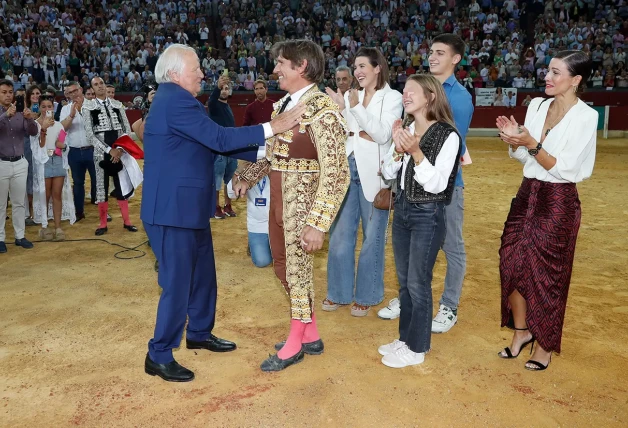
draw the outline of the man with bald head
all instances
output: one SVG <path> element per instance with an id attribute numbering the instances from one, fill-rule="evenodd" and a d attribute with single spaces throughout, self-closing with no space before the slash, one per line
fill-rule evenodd
<path id="1" fill-rule="evenodd" d="M 204 107 L 195 97 L 201 92 L 201 81 L 204 75 L 195 51 L 191 47 L 173 43 L 160 55 L 155 68 L 155 78 L 159 85 L 146 120 L 144 131 L 145 152 L 144 177 L 141 218 L 159 265 L 158 281 L 163 290 L 158 304 L 156 324 L 153 337 L 149 342 L 145 363 L 145 372 L 168 381 L 182 382 L 194 380 L 194 373 L 176 362 L 173 355 L 173 349 L 178 349 L 187 319 L 186 344 L 187 349 L 204 349 L 214 352 L 228 352 L 236 349 L 236 344 L 212 335 L 215 319 L 217 288 L 213 246 L 209 221 L 216 205 L 216 187 L 214 173 L 215 158 L 218 154 L 252 162 L 264 156 L 265 139 L 294 128 L 300 121 L 306 107 L 301 105 L 261 125 L 236 128 L 223 128 L 210 119 Z"/>
<path id="2" fill-rule="evenodd" d="M 98 205 L 100 222 L 95 232 L 95 236 L 100 236 L 108 232 L 107 219 L 110 177 L 113 179 L 114 189 L 111 195 L 117 199 L 124 223 L 124 229 L 130 232 L 135 232 L 139 230 L 130 222 L 128 203 L 128 198 L 134 193 L 123 194 L 118 174 L 121 167 L 121 158 L 123 154 L 121 149 L 111 148 L 117 139 L 124 134 L 131 135 L 131 128 L 122 103 L 107 97 L 107 88 L 102 78 L 96 76 L 90 81 L 96 97 L 92 100 L 84 100 L 81 110 L 86 138 L 94 147 L 94 161 L 96 173 L 96 201 Z"/>
<path id="3" fill-rule="evenodd" d="M 338 66 L 335 71 L 335 77 L 336 85 L 343 95 L 351 88 L 354 79 L 350 68 L 346 66 Z"/>

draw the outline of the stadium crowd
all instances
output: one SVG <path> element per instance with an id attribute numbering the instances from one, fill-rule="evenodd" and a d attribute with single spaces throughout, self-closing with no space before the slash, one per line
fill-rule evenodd
<path id="1" fill-rule="evenodd" d="M 595 67 L 587 86 L 597 88 L 628 88 L 625 50 L 628 33 L 628 5 L 626 0 L 525 0 L 479 0 L 463 1 L 441 0 L 381 0 L 337 2 L 326 0 L 245 0 L 203 1 L 132 0 L 103 2 L 84 0 L 28 1 L 4 0 L 0 12 L 0 76 L 13 80 L 16 90 L 36 84 L 51 85 L 60 91 L 71 81 L 77 81 L 85 88 L 96 74 L 120 92 L 133 92 L 153 81 L 157 58 L 171 43 L 184 43 L 196 48 L 205 74 L 202 90 L 210 92 L 225 69 L 231 78 L 234 90 L 253 90 L 255 79 L 268 80 L 269 90 L 277 89 L 277 76 L 272 73 L 274 64 L 269 52 L 273 43 L 288 38 L 308 38 L 323 46 L 328 65 L 321 86 L 335 87 L 335 71 L 340 67 L 351 66 L 355 52 L 362 46 L 376 47 L 383 52 L 391 67 L 390 86 L 401 91 L 409 75 L 428 71 L 428 47 L 430 39 L 442 32 L 458 33 L 467 43 L 467 51 L 459 66 L 457 78 L 469 90 L 479 87 L 543 88 L 548 63 L 556 52 L 565 49 L 581 50 L 591 55 Z"/>

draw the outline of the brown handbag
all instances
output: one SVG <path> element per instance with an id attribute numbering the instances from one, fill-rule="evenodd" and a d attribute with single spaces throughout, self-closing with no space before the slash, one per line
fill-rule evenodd
<path id="1" fill-rule="evenodd" d="M 376 195 L 373 202 L 373 206 L 378 209 L 383 210 L 394 210 L 393 194 L 391 188 L 381 188 L 379 192 Z M 380 152 L 378 146 L 379 169 L 380 167 L 378 174 L 381 178 L 381 165 L 382 165 Z M 381 119 L 385 97 L 385 95 L 382 101 L 382 106 L 380 110 L 380 123 Z"/>
<path id="2" fill-rule="evenodd" d="M 394 205 L 392 193 L 392 190 L 388 188 L 382 188 L 377 194 L 374 199 L 373 204 L 374 207 L 381 210 L 394 210 Z"/>

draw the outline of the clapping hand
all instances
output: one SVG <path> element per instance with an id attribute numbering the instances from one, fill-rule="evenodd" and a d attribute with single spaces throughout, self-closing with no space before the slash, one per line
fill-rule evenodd
<path id="1" fill-rule="evenodd" d="M 516 146 L 534 147 L 538 144 L 531 136 L 525 126 L 520 126 L 512 115 L 510 119 L 504 116 L 499 116 L 496 120 L 497 127 L 500 131 L 499 135 L 502 140 L 508 144 Z"/>
<path id="2" fill-rule="evenodd" d="M 355 107 L 359 102 L 359 98 L 358 91 L 357 89 L 349 89 L 348 94 L 349 103 L 351 108 Z"/>
<path id="3" fill-rule="evenodd" d="M 398 153 L 407 153 L 413 156 L 413 158 L 415 154 L 422 154 L 420 147 L 420 137 L 412 133 L 406 129 L 401 129 L 397 131 L 396 137 L 394 137 L 395 146 Z"/>
<path id="4" fill-rule="evenodd" d="M 331 88 L 327 87 L 326 90 L 327 95 L 338 105 L 341 111 L 345 109 L 345 102 L 344 97 L 340 90 L 334 91 Z"/>

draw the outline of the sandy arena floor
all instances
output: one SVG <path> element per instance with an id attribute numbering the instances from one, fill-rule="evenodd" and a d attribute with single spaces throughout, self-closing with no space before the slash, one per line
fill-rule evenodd
<path id="1" fill-rule="evenodd" d="M 396 338 L 397 322 L 377 319 L 375 309 L 364 319 L 350 317 L 348 307 L 333 313 L 318 311 L 319 327 L 327 347 L 323 356 L 307 356 L 304 362 L 277 374 L 262 373 L 258 366 L 288 332 L 287 300 L 271 268 L 256 269 L 246 257 L 245 203 L 236 202 L 237 219 L 212 220 L 219 284 L 219 298 L 216 335 L 237 341 L 238 351 L 222 355 L 179 348 L 174 358 L 196 372 L 196 380 L 186 384 L 170 384 L 142 372 L 147 342 L 152 335 L 159 292 L 153 267 L 154 257 L 146 245 L 147 257 L 130 260 L 114 259 L 117 248 L 96 242 L 41 243 L 29 251 L 9 245 L 9 253 L 0 256 L 0 410 L 0 427 L 117 426 L 290 426 L 625 426 L 628 416 L 628 351 L 627 222 L 628 140 L 600 141 L 593 178 L 579 186 L 583 215 L 565 324 L 562 355 L 554 357 L 547 372 L 532 373 L 523 369 L 526 355 L 514 360 L 500 360 L 495 354 L 510 342 L 511 332 L 499 328 L 499 300 L 498 247 L 509 204 L 521 180 L 521 164 L 508 159 L 504 145 L 496 139 L 471 140 L 469 144 L 474 164 L 464 168 L 467 186 L 465 236 L 468 254 L 468 267 L 457 326 L 446 334 L 433 336 L 433 349 L 422 366 L 396 370 L 381 365 L 377 347 Z M 146 239 L 143 231 L 135 234 L 125 232 L 114 202 L 107 240 L 135 247 Z M 86 220 L 65 228 L 69 239 L 92 238 L 97 224 L 97 207 L 89 205 Z M 316 257 L 317 310 L 326 294 L 326 251 Z M 387 247 L 386 301 L 396 296 L 397 285 L 390 242 Z M 443 285 L 444 258 L 441 252 L 434 276 L 434 302 L 436 309 Z M 131 201 L 132 218 L 139 227 L 139 196 Z M 29 228 L 26 235 L 34 240 L 38 228 Z M 7 242 L 14 242 L 9 220 Z"/>

